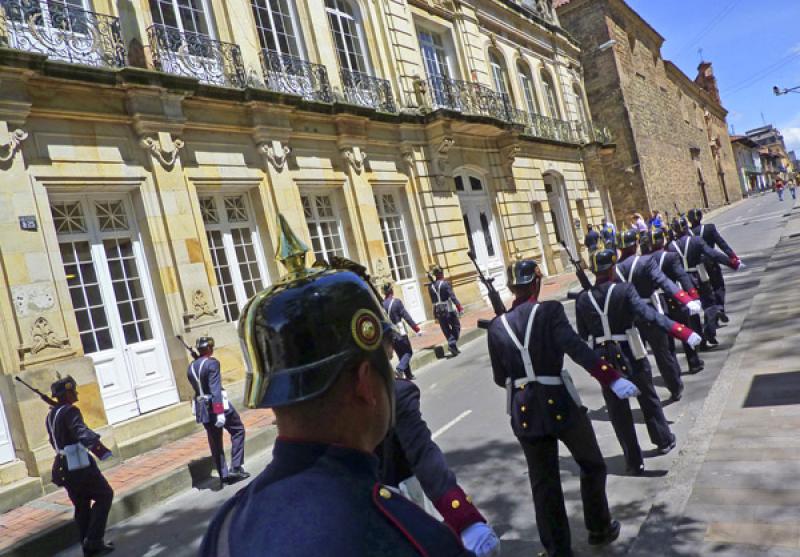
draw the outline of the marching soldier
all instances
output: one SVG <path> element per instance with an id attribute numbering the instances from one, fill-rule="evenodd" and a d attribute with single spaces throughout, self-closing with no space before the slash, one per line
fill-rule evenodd
<path id="1" fill-rule="evenodd" d="M 601 240 L 601 236 L 595 229 L 594 231 L 593 225 L 589 224 L 587 232 L 584 239 L 584 244 L 589 252 L 590 254 L 596 251 Z"/>
<path id="2" fill-rule="evenodd" d="M 719 307 L 710 284 L 705 262 L 712 261 L 736 270 L 740 269 L 743 265 L 739 259 L 733 260 L 729 259 L 721 252 L 711 248 L 700 236 L 693 236 L 689 234 L 690 227 L 688 221 L 682 217 L 673 219 L 672 228 L 675 238 L 667 247 L 668 251 L 677 253 L 681 258 L 684 269 L 690 274 L 695 285 L 699 292 L 705 315 L 705 320 L 703 332 L 704 340 L 703 347 L 707 348 L 709 344 L 714 346 L 718 344 L 716 336 Z"/>
<path id="3" fill-rule="evenodd" d="M 201 548 L 201 556 L 262 557 L 303 557 L 321 555 L 365 557 L 408 557 L 422 554 L 440 557 L 466 557 L 473 555 L 454 532 L 388 486 L 380 483 L 374 451 L 394 422 L 394 374 L 391 368 L 391 327 L 375 291 L 364 279 L 363 268 L 353 266 L 360 272 L 326 267 L 305 268 L 306 247 L 289 229 L 284 218 L 280 217 L 282 232 L 280 257 L 289 272 L 275 285 L 250 299 L 239 320 L 239 332 L 250 368 L 245 394 L 249 407 L 274 408 L 278 433 L 270 465 L 251 483 L 229 500 L 213 519 Z"/>
<path id="4" fill-rule="evenodd" d="M 460 336 L 461 327 L 459 316 L 463 313 L 463 309 L 454 292 L 450 283 L 444 279 L 444 273 L 441 267 L 435 266 L 432 270 L 435 280 L 428 287 L 433 306 L 434 314 L 448 343 L 451 354 L 456 357 L 460 352 L 457 345 Z"/>
<path id="5" fill-rule="evenodd" d="M 702 224 L 703 214 L 702 210 L 696 208 L 690 210 L 687 215 L 689 221 L 692 227 L 690 231 L 691 235 L 700 237 L 713 249 L 718 249 L 727 255 L 730 263 L 735 266 L 740 260 L 733 250 L 720 234 L 714 223 Z M 720 307 L 719 320 L 726 323 L 730 320 L 725 311 L 725 297 L 726 291 L 724 279 L 720 265 L 713 260 L 704 261 L 709 278 L 710 285 L 714 293 L 716 302 Z"/>
<path id="6" fill-rule="evenodd" d="M 114 493 L 89 451 L 102 461 L 112 457 L 112 453 L 100 442 L 100 435 L 88 428 L 83 419 L 80 409 L 74 405 L 78 400 L 77 383 L 70 375 L 51 384 L 51 393 L 58 403 L 52 407 L 46 419 L 46 428 L 50 442 L 57 454 L 53 464 L 53 484 L 64 487 L 75 509 L 74 518 L 78 528 L 84 556 L 104 555 L 115 550 L 113 543 L 104 541 L 104 537 L 108 516 L 111 509 Z"/>
<path id="7" fill-rule="evenodd" d="M 662 228 L 650 230 L 646 238 L 640 237 L 640 248 L 644 248 L 658 263 L 659 270 L 688 293 L 691 299 L 695 300 L 699 298 L 699 294 L 690 275 L 684 270 L 681 260 L 677 253 L 666 251 L 665 247 L 668 239 L 668 233 Z M 658 293 L 660 305 L 655 308 L 659 311 L 664 310 L 670 318 L 697 331 L 702 330 L 702 323 L 699 313 L 693 314 L 682 304 L 671 298 L 665 300 L 663 293 L 659 289 Z M 684 342 L 683 347 L 689 366 L 689 373 L 698 373 L 704 369 L 704 361 L 700 358 L 696 350 Z M 670 338 L 671 348 L 674 344 L 674 340 Z"/>
<path id="8" fill-rule="evenodd" d="M 195 416 L 198 423 L 202 423 L 206 431 L 212 458 L 222 484 L 231 484 L 249 477 L 251 475 L 243 469 L 244 457 L 245 429 L 238 413 L 227 398 L 227 394 L 222 388 L 220 362 L 213 357 L 214 347 L 214 338 L 204 336 L 197 339 L 196 348 L 200 356 L 190 364 L 187 373 L 188 379 L 195 392 Z M 231 470 L 227 465 L 222 433 L 223 427 L 231 437 Z"/>
<path id="9" fill-rule="evenodd" d="M 690 329 L 665 317 L 644 302 L 631 282 L 614 283 L 617 254 L 611 250 L 600 250 L 592 256 L 591 270 L 597 276 L 594 288 L 581 292 L 576 302 L 576 315 L 579 334 L 590 343 L 598 357 L 605 362 L 612 363 L 635 384 L 639 392 L 638 400 L 644 415 L 649 435 L 661 454 L 669 453 L 676 445 L 675 437 L 670 430 L 653 385 L 651 368 L 647 359 L 647 353 L 634 325 L 634 320 L 655 326 L 675 337 L 694 345 L 701 343 L 701 338 Z M 641 451 L 637 438 L 629 402 L 618 398 L 610 388 L 604 388 L 603 393 L 613 427 L 624 453 L 628 474 L 639 475 L 645 470 Z"/>
<path id="10" fill-rule="evenodd" d="M 421 415 L 420 406 L 420 390 L 412 381 L 403 378 L 403 373 L 398 373 L 395 381 L 396 419 L 394 427 L 375 453 L 381 458 L 381 479 L 386 484 L 395 487 L 412 476 L 417 478 L 425 495 L 430 499 L 446 524 L 462 537 L 466 546 L 472 548 L 478 557 L 486 557 L 500 554 L 500 542 L 493 530 L 457 482 L 455 475 L 449 467 L 439 446 L 433 441 L 431 432 Z"/>
<path id="11" fill-rule="evenodd" d="M 402 300 L 395 299 L 392 285 L 388 283 L 383 286 L 384 297 L 383 306 L 394 328 L 393 339 L 392 341 L 394 350 L 399 360 L 396 370 L 402 375 L 411 380 L 415 378 L 411 370 L 410 363 L 413 354 L 413 350 L 405 327 L 403 323 L 404 320 L 415 333 L 420 334 L 420 329 L 405 308 Z"/>
<path id="12" fill-rule="evenodd" d="M 589 545 L 605 545 L 616 540 L 620 532 L 620 523 L 611 518 L 605 491 L 606 467 L 589 418 L 575 387 L 563 366 L 565 353 L 620 399 L 632 397 L 639 393 L 635 385 L 626 379 L 608 362 L 604 362 L 587 347 L 568 322 L 563 306 L 557 301 L 538 302 L 543 273 L 532 258 L 511 264 L 507 269 L 508 285 L 515 297 L 512 308 L 491 323 L 488 333 L 488 344 L 495 384 L 507 389 L 507 403 L 513 431 L 521 445 L 527 461 L 540 539 L 549 557 L 572 557 L 571 538 L 559 473 L 558 440 L 566 445 L 580 468 L 581 488 L 585 526 L 589 530 Z"/>

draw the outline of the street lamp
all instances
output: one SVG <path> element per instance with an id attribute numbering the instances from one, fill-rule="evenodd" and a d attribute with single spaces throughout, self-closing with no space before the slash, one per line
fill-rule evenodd
<path id="1" fill-rule="evenodd" d="M 776 85 L 773 88 L 773 93 L 777 96 L 785 95 L 789 93 L 800 93 L 800 86 L 789 88 L 784 88 L 782 89 Z"/>

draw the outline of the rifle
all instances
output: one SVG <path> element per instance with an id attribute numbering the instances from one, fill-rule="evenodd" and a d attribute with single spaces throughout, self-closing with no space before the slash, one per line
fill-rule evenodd
<path id="1" fill-rule="evenodd" d="M 176 335 L 176 337 L 181 343 L 185 348 L 190 353 L 194 360 L 196 360 L 200 358 L 200 356 L 195 349 L 190 346 L 186 343 L 181 335 Z"/>
<path id="2" fill-rule="evenodd" d="M 505 306 L 499 293 L 493 285 L 495 278 L 493 277 L 487 277 L 484 275 L 477 262 L 474 252 L 470 250 L 466 252 L 469 258 L 475 266 L 480 281 L 487 289 L 489 299 L 496 316 L 503 315 L 507 311 Z M 478 327 L 484 329 L 488 329 L 490 321 L 486 320 L 478 320 Z"/>
<path id="3" fill-rule="evenodd" d="M 584 270 L 581 262 L 576 259 L 564 241 L 560 241 L 561 244 L 565 250 L 571 262 L 575 268 L 575 273 L 583 290 L 591 290 L 592 285 Z"/>
<path id="4" fill-rule="evenodd" d="M 684 217 L 684 213 L 681 212 L 676 202 L 673 202 L 673 205 L 678 216 L 680 217 Z"/>
<path id="5" fill-rule="evenodd" d="M 39 390 L 27 383 L 18 376 L 15 376 L 15 380 L 16 380 L 35 393 L 47 404 L 54 407 L 58 405 L 58 402 L 53 399 Z"/>

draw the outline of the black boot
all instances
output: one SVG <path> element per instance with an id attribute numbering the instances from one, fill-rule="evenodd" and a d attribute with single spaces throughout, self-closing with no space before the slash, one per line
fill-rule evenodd
<path id="1" fill-rule="evenodd" d="M 114 542 L 106 542 L 103 540 L 87 540 L 89 539 L 83 541 L 83 553 L 85 557 L 105 555 L 115 550 Z"/>
<path id="2" fill-rule="evenodd" d="M 243 467 L 236 467 L 231 470 L 228 475 L 225 479 L 225 483 L 232 484 L 246 479 L 250 477 L 250 473 L 246 472 Z"/>
<path id="3" fill-rule="evenodd" d="M 620 523 L 616 520 L 612 520 L 608 527 L 602 532 L 590 532 L 589 534 L 588 541 L 589 545 L 596 546 L 606 545 L 611 543 L 619 537 L 621 529 Z"/>

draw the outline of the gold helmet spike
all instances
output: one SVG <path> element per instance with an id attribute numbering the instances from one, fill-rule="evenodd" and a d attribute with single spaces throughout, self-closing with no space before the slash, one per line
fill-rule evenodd
<path id="1" fill-rule="evenodd" d="M 282 263 L 290 274 L 301 273 L 306 270 L 306 254 L 309 250 L 305 243 L 297 237 L 282 214 L 278 214 L 279 228 L 280 232 L 276 259 Z"/>

